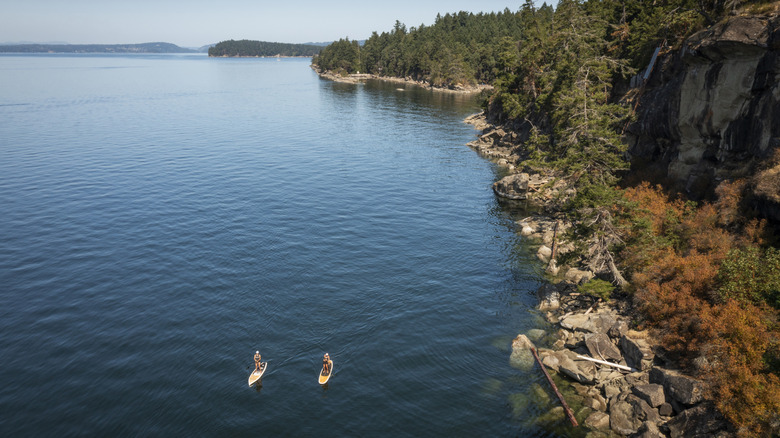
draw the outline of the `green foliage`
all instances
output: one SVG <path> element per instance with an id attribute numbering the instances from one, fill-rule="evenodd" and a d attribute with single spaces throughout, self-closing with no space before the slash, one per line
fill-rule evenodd
<path id="1" fill-rule="evenodd" d="M 764 250 L 757 247 L 748 247 L 743 249 L 735 249 L 730 251 L 720 268 L 718 278 L 720 285 L 718 293 L 722 300 L 733 299 L 745 303 L 759 304 L 763 302 L 780 309 L 780 250 L 770 247 Z"/>
<path id="2" fill-rule="evenodd" d="M 362 51 L 358 41 L 351 41 L 348 39 L 342 39 L 333 43 L 326 47 L 313 59 L 313 63 L 319 66 L 320 69 L 327 71 L 345 72 L 351 74 L 360 72 L 363 67 L 362 55 Z"/>
<path id="3" fill-rule="evenodd" d="M 317 46 L 298 44 L 292 44 L 246 40 L 228 40 L 219 43 L 209 49 L 208 55 L 214 57 L 228 56 L 239 57 L 282 56 L 313 56 L 320 52 L 322 48 Z"/>
<path id="4" fill-rule="evenodd" d="M 454 14 L 438 15 L 433 25 L 407 28 L 404 24 L 397 21 L 390 32 L 373 33 L 360 50 L 360 71 L 383 76 L 408 77 L 442 87 L 494 82 L 499 71 L 509 71 L 519 63 L 519 55 L 512 52 L 512 45 L 516 49 L 522 30 L 516 14 L 507 9 L 500 13 L 476 14 L 462 11 Z M 312 63 L 325 71 L 341 68 L 349 72 L 356 72 L 353 54 L 341 48 L 331 46 L 343 46 L 343 39 L 326 48 Z M 505 44 L 498 44 L 504 38 Z"/>
<path id="5" fill-rule="evenodd" d="M 609 300 L 611 295 L 615 288 L 610 282 L 595 278 L 577 287 L 577 291 L 584 294 L 600 298 L 605 301 Z"/>

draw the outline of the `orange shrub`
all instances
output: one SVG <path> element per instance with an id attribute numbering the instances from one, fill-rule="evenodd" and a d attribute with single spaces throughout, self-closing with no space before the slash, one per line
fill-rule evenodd
<path id="1" fill-rule="evenodd" d="M 753 289 L 760 291 L 749 296 L 774 297 L 775 284 L 780 284 L 780 252 L 771 248 L 761 251 L 761 263 L 752 263 L 749 269 L 740 267 L 753 259 L 742 255 L 755 253 L 766 240 L 768 224 L 750 218 L 740 208 L 743 182 L 723 183 L 718 191 L 720 198 L 715 204 L 698 205 L 678 199 L 670 199 L 660 188 L 644 183 L 624 191 L 625 204 L 617 207 L 620 228 L 626 231 L 626 248 L 622 253 L 622 266 L 628 266 L 636 303 L 663 346 L 684 366 L 705 351 L 713 365 L 708 374 L 713 397 L 723 413 L 749 435 L 771 434 L 769 424 L 780 416 L 780 356 L 780 329 L 778 309 L 765 304 L 775 304 L 770 298 L 759 302 L 740 298 Z M 762 275 L 760 284 L 767 292 L 754 285 L 757 271 Z M 744 292 L 723 294 L 723 290 Z"/>

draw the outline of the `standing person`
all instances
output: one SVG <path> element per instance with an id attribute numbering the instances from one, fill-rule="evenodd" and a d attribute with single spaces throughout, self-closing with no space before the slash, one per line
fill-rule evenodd
<path id="1" fill-rule="evenodd" d="M 261 356 L 258 350 L 255 354 L 254 357 L 255 367 L 255 371 L 257 371 L 260 369 L 261 365 Z"/>
<path id="2" fill-rule="evenodd" d="M 330 374 L 330 359 L 328 353 L 325 353 L 323 359 L 323 367 L 324 373 L 322 374 L 326 375 Z"/>

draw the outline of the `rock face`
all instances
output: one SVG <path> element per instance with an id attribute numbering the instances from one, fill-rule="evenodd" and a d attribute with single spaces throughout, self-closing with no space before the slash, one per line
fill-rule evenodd
<path id="1" fill-rule="evenodd" d="M 780 58 L 780 17 L 733 17 L 733 18 L 694 35 L 685 42 L 682 50 L 659 57 L 640 99 L 636 121 L 628 128 L 629 152 L 634 163 L 654 166 L 660 174 L 675 181 L 694 198 L 709 195 L 721 179 L 752 174 L 754 165 L 770 156 L 780 145 Z"/>

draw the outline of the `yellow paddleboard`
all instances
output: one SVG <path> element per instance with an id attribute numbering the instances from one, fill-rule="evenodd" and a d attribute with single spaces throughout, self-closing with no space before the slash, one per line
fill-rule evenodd
<path id="1" fill-rule="evenodd" d="M 256 370 L 249 376 L 248 380 L 248 384 L 250 387 L 260 380 L 265 371 L 267 367 L 267 362 L 261 362 L 260 369 Z"/>
<path id="2" fill-rule="evenodd" d="M 323 385 L 328 382 L 333 373 L 333 360 L 329 360 L 329 364 L 330 372 L 327 374 L 325 374 L 325 369 L 324 365 L 319 375 L 319 384 Z"/>

